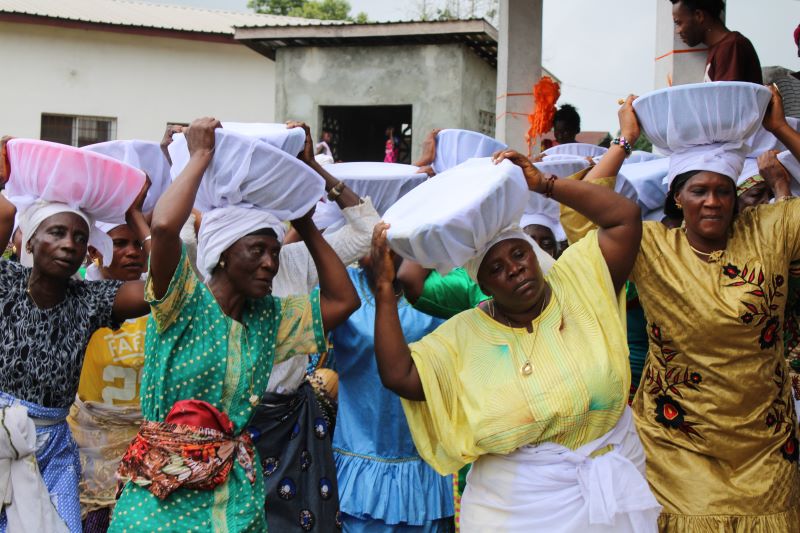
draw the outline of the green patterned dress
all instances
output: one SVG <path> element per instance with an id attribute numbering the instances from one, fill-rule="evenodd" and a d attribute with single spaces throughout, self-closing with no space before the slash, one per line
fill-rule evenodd
<path id="1" fill-rule="evenodd" d="M 150 278 L 144 288 L 153 313 L 148 321 L 141 389 L 141 402 L 144 419 L 162 422 L 176 401 L 190 399 L 206 401 L 229 416 L 237 433 L 245 428 L 253 409 L 249 401 L 251 394 L 260 395 L 266 388 L 273 364 L 300 353 L 324 352 L 327 348 L 321 317 L 318 290 L 310 296 L 282 298 L 266 297 L 260 300 L 248 300 L 243 311 L 242 324 L 224 315 L 211 292 L 193 273 L 184 250 L 178 267 L 163 299 L 155 299 Z M 110 531 L 190 531 L 215 532 L 266 531 L 263 477 L 257 474 L 254 485 L 247 480 L 244 470 L 236 461 L 227 482 L 210 491 L 179 489 L 162 501 L 143 488 L 128 482 L 115 509 Z M 256 468 L 260 475 L 260 460 L 256 454 Z"/>

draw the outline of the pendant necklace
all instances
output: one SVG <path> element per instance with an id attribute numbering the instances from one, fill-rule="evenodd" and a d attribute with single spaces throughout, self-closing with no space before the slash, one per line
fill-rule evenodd
<path id="1" fill-rule="evenodd" d="M 533 372 L 533 366 L 530 361 L 530 357 L 526 357 L 524 363 L 520 369 L 521 376 L 530 376 Z M 512 331 L 517 342 L 517 345 L 521 347 L 518 336 L 508 317 L 503 313 L 503 317 L 507 325 Z M 496 309 L 493 298 L 489 302 L 489 304 L 491 317 L 496 320 Z M 537 318 L 541 316 L 549 299 L 546 295 L 543 300 L 540 312 Z M 533 333 L 534 334 L 533 343 L 533 347 L 535 345 L 541 325 L 539 325 Z"/>

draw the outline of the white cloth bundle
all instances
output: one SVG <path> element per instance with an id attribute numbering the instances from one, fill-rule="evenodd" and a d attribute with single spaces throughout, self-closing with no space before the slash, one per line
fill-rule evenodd
<path id="1" fill-rule="evenodd" d="M 6 187 L 7 197 L 21 213 L 38 200 L 65 204 L 71 208 L 80 210 L 93 220 L 125 223 L 125 213 L 144 185 L 146 175 L 141 171 L 107 156 L 61 144 L 28 139 L 12 139 L 7 143 L 7 148 L 11 171 Z"/>
<path id="2" fill-rule="evenodd" d="M 771 98 L 771 92 L 763 86 L 744 82 L 714 82 L 682 85 L 657 90 L 641 96 L 632 103 L 646 137 L 657 147 L 667 155 L 694 147 L 716 143 L 741 143 L 752 136 L 760 126 L 767 106 Z"/>
<path id="3" fill-rule="evenodd" d="M 664 156 L 655 153 L 639 150 L 635 150 L 624 160 L 623 166 L 627 164 L 632 164 L 660 159 L 664 158 Z"/>
<path id="4" fill-rule="evenodd" d="M 552 155 L 570 155 L 584 157 L 592 157 L 601 156 L 608 152 L 606 148 L 596 145 L 576 142 L 556 145 L 542 152 L 545 156 Z"/>
<path id="5" fill-rule="evenodd" d="M 285 235 L 285 228 L 282 222 L 271 211 L 249 206 L 235 205 L 213 209 L 203 215 L 198 236 L 197 257 L 197 264 L 198 268 L 204 276 L 204 281 L 208 283 L 222 253 L 242 237 L 261 229 L 271 229 L 276 233 L 278 242 L 282 242 Z"/>
<path id="6" fill-rule="evenodd" d="M 305 142 L 305 133 L 304 129 L 299 127 L 291 128 L 287 128 L 286 124 L 276 123 L 250 123 L 228 122 L 221 122 L 223 129 L 244 135 L 256 138 L 282 150 L 292 156 L 297 156 L 303 149 Z"/>
<path id="7" fill-rule="evenodd" d="M 521 169 L 507 160 L 495 165 L 489 157 L 469 160 L 427 181 L 407 194 L 386 212 L 384 220 L 391 225 L 388 235 L 391 248 L 403 257 L 417 262 L 426 268 L 434 268 L 443 274 L 462 265 L 485 249 L 486 244 L 493 240 L 501 231 L 519 221 L 528 201 L 529 191 Z"/>
<path id="8" fill-rule="evenodd" d="M 665 179 L 669 171 L 669 158 L 659 158 L 635 163 L 627 163 L 623 164 L 618 174 L 618 180 L 621 176 L 636 190 L 638 201 L 645 217 L 651 212 L 663 209 L 668 190 Z"/>
<path id="9" fill-rule="evenodd" d="M 195 204 L 202 212 L 213 208 L 244 203 L 270 210 L 281 220 L 291 220 L 306 214 L 324 194 L 324 180 L 308 166 L 294 156 L 255 137 L 240 134 L 218 128 L 215 132 L 215 148 L 213 157 L 206 170 L 199 188 Z M 175 134 L 169 150 L 173 163 L 171 171 L 174 180 L 189 162 L 189 153 L 184 134 Z"/>
<path id="10" fill-rule="evenodd" d="M 90 216 L 83 211 L 61 203 L 39 200 L 27 207 L 20 217 L 19 222 L 22 233 L 22 249 L 20 253 L 20 261 L 24 266 L 33 267 L 33 258 L 27 251 L 27 246 L 30 238 L 34 236 L 41 223 L 50 217 L 62 213 L 72 213 L 81 217 L 87 224 L 89 231 L 89 237 L 88 244 L 94 247 L 102 254 L 104 267 L 110 265 L 113 255 L 113 243 L 109 236 L 98 228 Z"/>
<path id="11" fill-rule="evenodd" d="M 800 162 L 792 155 L 790 151 L 787 150 L 777 155 L 778 159 L 793 179 L 791 185 L 792 194 L 795 196 L 800 196 Z"/>
<path id="12" fill-rule="evenodd" d="M 760 126 L 767 106 L 771 98 L 771 92 L 763 86 L 742 82 L 715 82 L 709 83 L 683 85 L 657 90 L 639 97 L 633 104 L 643 130 L 649 140 L 661 151 L 671 156 L 667 180 L 670 185 L 677 175 L 693 170 L 717 172 L 736 180 L 741 172 L 743 161 L 750 149 L 746 141 L 754 135 Z"/>
<path id="13" fill-rule="evenodd" d="M 370 197 L 376 210 L 381 216 L 395 203 L 407 193 L 428 179 L 428 175 L 424 173 L 419 173 L 419 167 L 395 163 L 371 162 L 350 162 L 348 163 L 339 163 L 326 166 L 325 170 L 337 179 L 342 181 L 358 195 Z"/>
<path id="14" fill-rule="evenodd" d="M 437 134 L 435 159 L 432 166 L 436 173 L 441 173 L 462 163 L 472 158 L 478 158 L 491 157 L 493 153 L 499 150 L 504 150 L 509 146 L 497 140 L 477 132 L 458 129 L 444 129 Z"/>
<path id="15" fill-rule="evenodd" d="M 784 151 L 786 148 L 774 135 L 761 126 L 757 130 L 746 142 L 750 148 L 747 158 L 756 158 L 763 153 L 770 150 Z M 800 119 L 792 117 L 785 117 L 788 124 L 797 132 L 800 125 Z"/>
<path id="16" fill-rule="evenodd" d="M 170 175 L 170 166 L 158 143 L 149 141 L 135 140 L 117 140 L 87 146 L 82 149 L 102 154 L 115 159 L 144 172 L 150 178 L 151 184 L 143 205 L 143 212 L 149 212 L 153 210 L 157 201 L 166 190 L 171 182 Z"/>
<path id="17" fill-rule="evenodd" d="M 0 409 L 0 424 L 3 428 L 0 432 L 0 507 L 5 513 L 7 520 L 7 533 L 45 532 L 52 533 L 67 533 L 68 529 L 52 502 L 47 488 L 40 473 L 36 460 L 36 434 L 34 422 L 28 417 L 27 409 L 19 404 Z"/>
<path id="18" fill-rule="evenodd" d="M 467 486 L 462 499 L 461 525 L 462 531 L 517 531 L 607 533 L 656 533 L 657 519 L 661 510 L 645 479 L 645 455 L 634 425 L 630 409 L 626 407 L 617 425 L 609 433 L 573 451 L 556 443 L 546 443 L 536 446 L 526 446 L 508 455 L 484 455 L 474 463 L 467 479 Z M 591 454 L 610 445 L 612 450 L 593 458 Z"/>
<path id="19" fill-rule="evenodd" d="M 561 179 L 575 174 L 589 167 L 590 163 L 586 158 L 572 155 L 559 155 L 557 156 L 545 156 L 542 161 L 532 163 L 536 168 L 546 176 L 550 175 L 554 175 Z"/>

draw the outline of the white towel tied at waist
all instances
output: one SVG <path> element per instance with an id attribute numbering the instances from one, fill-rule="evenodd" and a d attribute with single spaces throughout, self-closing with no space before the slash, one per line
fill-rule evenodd
<path id="1" fill-rule="evenodd" d="M 0 408 L 0 507 L 6 513 L 8 533 L 18 533 L 37 531 L 59 533 L 67 533 L 68 529 L 50 499 L 50 495 L 41 476 L 35 459 L 36 447 L 36 427 L 25 407 L 17 405 Z"/>
<path id="2" fill-rule="evenodd" d="M 523 447 L 508 455 L 483 455 L 474 465 L 467 478 L 467 487 L 462 499 L 461 530 L 465 533 L 515 531 L 634 533 L 657 531 L 657 520 L 661 507 L 654 498 L 645 479 L 644 453 L 634 426 L 630 411 L 627 406 L 617 425 L 606 435 L 574 451 L 554 443 Z M 612 450 L 592 458 L 592 454 L 610 446 Z"/>

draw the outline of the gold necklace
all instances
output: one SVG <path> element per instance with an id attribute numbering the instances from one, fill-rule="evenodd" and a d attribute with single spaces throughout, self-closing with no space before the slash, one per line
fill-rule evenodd
<path id="1" fill-rule="evenodd" d="M 716 250 L 712 252 L 704 252 L 699 250 L 693 246 L 690 242 L 688 238 L 688 234 L 686 234 L 686 230 L 684 228 L 684 236 L 685 234 L 687 244 L 694 253 L 701 256 L 706 257 L 708 262 L 708 260 L 718 260 L 721 256 L 725 249 Z"/>
<path id="2" fill-rule="evenodd" d="M 248 400 L 251 406 L 256 407 L 260 401 L 260 397 L 254 393 L 254 388 L 255 362 L 252 358 L 248 337 L 248 331 L 245 324 L 241 323 L 242 334 L 241 337 L 243 342 L 239 343 L 246 349 L 241 350 L 242 355 L 247 350 L 247 365 L 251 367 L 249 374 L 249 396 Z M 233 322 L 233 318 L 226 316 L 231 326 Z"/>
<path id="3" fill-rule="evenodd" d="M 533 372 L 533 367 L 528 356 L 524 362 L 524 363 L 520 369 L 520 373 L 524 376 L 530 376 Z M 512 331 L 517 342 L 518 347 L 522 347 L 515 329 L 511 324 L 510 320 L 504 313 L 503 316 L 507 325 Z M 490 312 L 492 319 L 496 320 L 496 307 L 494 303 L 494 298 L 489 301 Z M 536 318 L 541 317 L 548 300 L 547 294 L 543 299 L 542 306 L 539 313 Z M 533 345 L 534 347 L 535 345 L 541 325 L 539 325 L 534 332 Z"/>

